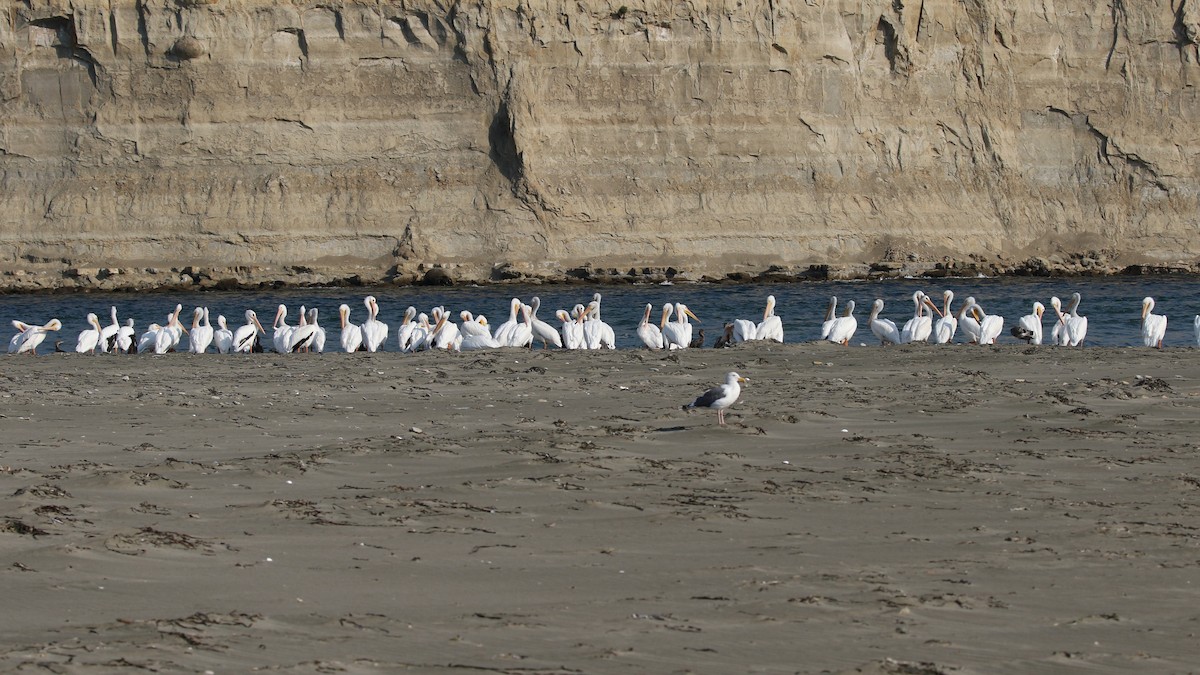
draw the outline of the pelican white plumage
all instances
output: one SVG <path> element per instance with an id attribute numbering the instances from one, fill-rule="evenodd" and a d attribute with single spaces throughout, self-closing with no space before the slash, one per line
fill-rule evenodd
<path id="1" fill-rule="evenodd" d="M 133 318 L 128 318 L 125 325 L 120 327 L 117 334 L 115 344 L 115 350 L 124 353 L 129 353 L 134 349 L 136 332 L 134 328 L 135 324 Z"/>
<path id="2" fill-rule="evenodd" d="M 266 332 L 253 310 L 245 310 L 245 325 L 238 327 L 233 336 L 232 351 L 236 353 L 250 353 L 262 350 L 259 345 L 258 334 Z"/>
<path id="3" fill-rule="evenodd" d="M 233 343 L 233 332 L 228 328 L 226 319 L 223 315 L 219 315 L 217 321 L 218 328 L 213 332 L 213 341 L 219 354 L 227 354 L 231 352 Z"/>
<path id="4" fill-rule="evenodd" d="M 314 327 L 314 337 L 309 350 L 318 353 L 323 353 L 326 340 L 326 331 L 318 324 L 318 308 L 314 307 L 308 310 L 308 323 Z"/>
<path id="5" fill-rule="evenodd" d="M 978 344 L 983 345 L 994 345 L 996 340 L 1003 330 L 1004 318 L 998 315 L 991 315 L 987 314 L 979 303 L 975 302 L 972 307 L 972 310 L 979 323 L 979 335 Z"/>
<path id="6" fill-rule="evenodd" d="M 360 325 L 363 336 L 362 341 L 368 352 L 377 352 L 384 344 L 388 336 L 389 326 L 378 319 L 379 307 L 375 296 L 369 296 L 363 300 L 368 312 L 368 318 Z"/>
<path id="7" fill-rule="evenodd" d="M 350 317 L 351 308 L 346 304 L 341 304 L 339 308 L 340 324 L 341 329 L 340 336 L 340 343 L 342 351 L 348 353 L 359 351 L 362 346 L 362 332 L 360 326 L 351 322 Z"/>
<path id="8" fill-rule="evenodd" d="M 745 319 L 733 319 L 733 326 L 731 338 L 734 344 L 749 341 L 753 341 L 757 339 L 757 332 L 758 328 L 757 324 L 752 321 Z"/>
<path id="9" fill-rule="evenodd" d="M 405 311 L 400 325 L 397 331 L 397 340 L 399 348 L 403 352 L 411 352 L 413 335 L 416 325 L 415 320 L 417 313 L 415 307 L 409 306 Z"/>
<path id="10" fill-rule="evenodd" d="M 601 294 L 596 292 L 586 311 L 587 320 L 584 328 L 589 350 L 602 348 L 615 349 L 615 332 L 609 324 L 603 321 L 601 314 Z"/>
<path id="11" fill-rule="evenodd" d="M 116 339 L 121 327 L 118 317 L 117 311 L 115 306 L 110 306 L 110 313 L 111 323 L 102 327 L 101 334 L 101 339 L 99 345 L 99 349 L 104 352 L 115 351 L 115 345 Z"/>
<path id="12" fill-rule="evenodd" d="M 464 310 L 459 314 L 462 321 L 460 328 L 461 341 L 459 347 L 459 351 L 468 351 L 499 348 L 500 344 L 492 336 L 485 316 L 473 317 L 469 311 Z"/>
<path id="13" fill-rule="evenodd" d="M 540 308 L 541 304 L 540 298 L 536 296 L 532 298 L 530 305 L 531 309 L 530 316 L 531 328 L 534 338 L 543 341 L 543 349 L 548 349 L 551 343 L 556 347 L 561 348 L 562 342 L 558 332 L 549 324 L 537 318 L 537 313 Z"/>
<path id="14" fill-rule="evenodd" d="M 510 332 L 507 343 L 500 343 L 504 346 L 522 348 L 532 348 L 533 336 L 531 321 L 531 306 L 518 302 L 523 321 L 517 322 Z"/>
<path id="15" fill-rule="evenodd" d="M 650 317 L 653 307 L 652 303 L 647 303 L 644 312 L 642 320 L 640 321 L 636 331 L 639 338 L 647 348 L 654 350 L 659 350 L 663 348 L 663 340 L 661 329 L 656 325 L 650 322 Z"/>
<path id="16" fill-rule="evenodd" d="M 60 330 L 62 326 L 61 321 L 55 318 L 43 325 L 34 325 L 15 320 L 11 323 L 19 332 L 9 341 L 8 353 L 24 353 L 36 356 L 38 346 L 45 340 L 47 333 Z"/>
<path id="17" fill-rule="evenodd" d="M 278 306 L 273 325 L 273 345 L 275 353 L 288 353 L 290 350 L 290 334 L 294 328 L 286 323 L 287 309 L 283 303 Z"/>
<path id="18" fill-rule="evenodd" d="M 1195 316 L 1193 325 L 1194 329 L 1194 335 L 1197 345 L 1200 346 L 1200 314 Z"/>
<path id="19" fill-rule="evenodd" d="M 756 340 L 766 340 L 784 343 L 784 333 L 781 318 L 774 314 L 776 303 L 775 295 L 768 295 L 767 302 L 764 312 L 764 318 L 762 322 L 758 324 L 755 336 Z"/>
<path id="20" fill-rule="evenodd" d="M 710 388 L 690 403 L 683 406 L 684 410 L 702 407 L 716 410 L 719 425 L 725 425 L 724 411 L 735 403 L 739 398 L 741 391 L 740 383 L 750 381 L 734 371 L 727 374 L 725 384 Z"/>
<path id="21" fill-rule="evenodd" d="M 302 305 L 299 311 L 298 325 L 292 328 L 288 333 L 284 353 L 310 352 L 316 337 L 316 327 L 308 322 L 307 308 Z"/>
<path id="22" fill-rule="evenodd" d="M 838 300 L 836 296 L 831 296 L 824 318 L 819 339 L 823 340 L 827 340 L 834 324 L 839 317 L 836 316 L 836 309 Z"/>
<path id="23" fill-rule="evenodd" d="M 871 312 L 869 316 L 869 325 L 873 335 L 880 340 L 882 345 L 893 344 L 898 344 L 901 338 L 899 330 L 896 325 L 892 320 L 878 317 L 883 308 L 885 302 L 881 299 L 876 299 L 873 304 Z"/>
<path id="24" fill-rule="evenodd" d="M 1069 346 L 1081 346 L 1086 338 L 1088 326 L 1088 318 L 1078 314 L 1078 309 L 1081 302 L 1081 294 L 1075 291 L 1072 295 L 1071 302 L 1063 318 L 1064 328 Z"/>
<path id="25" fill-rule="evenodd" d="M 1141 333 L 1143 345 L 1149 347 L 1156 347 L 1161 349 L 1167 324 L 1167 319 L 1166 315 L 1154 314 L 1152 311 L 1155 305 L 1153 297 L 1145 297 L 1142 302 L 1142 314 Z"/>
<path id="26" fill-rule="evenodd" d="M 583 334 L 581 322 L 576 318 L 572 317 L 568 311 L 559 309 L 556 313 L 557 318 L 562 322 L 561 329 L 564 348 L 570 350 L 585 349 L 585 340 Z"/>
<path id="27" fill-rule="evenodd" d="M 208 308 L 196 307 L 193 314 L 193 321 L 192 328 L 189 338 L 189 351 L 192 353 L 201 354 L 206 352 L 213 340 L 214 332 L 209 319 Z"/>
<path id="28" fill-rule="evenodd" d="M 450 313 L 439 307 L 435 312 L 436 324 L 431 339 L 433 348 L 442 350 L 459 351 L 462 339 L 460 330 L 457 324 L 449 320 Z"/>
<path id="29" fill-rule="evenodd" d="M 980 323 L 971 311 L 976 303 L 974 296 L 969 296 L 965 300 L 958 313 L 958 324 L 967 338 L 969 344 L 977 344 L 980 339 Z"/>
<path id="30" fill-rule="evenodd" d="M 169 337 L 169 343 L 165 350 L 161 351 L 157 351 L 157 347 L 155 353 L 166 353 L 164 352 L 175 350 L 181 341 L 182 336 L 188 332 L 179 321 L 179 316 L 182 310 L 182 305 L 178 303 L 172 314 L 168 316 L 167 322 L 163 327 Z"/>
<path id="31" fill-rule="evenodd" d="M 663 330 L 664 342 L 670 350 L 689 348 L 691 342 L 693 329 L 688 319 L 690 317 L 700 321 L 684 303 L 675 303 L 674 309 L 675 315 L 674 321 L 668 322 Z"/>
<path id="32" fill-rule="evenodd" d="M 932 338 L 936 344 L 944 344 L 952 342 L 958 327 L 958 320 L 952 312 L 951 307 L 954 296 L 953 292 L 947 289 L 943 293 L 943 304 L 942 315 L 940 319 L 934 323 L 932 334 Z"/>
<path id="33" fill-rule="evenodd" d="M 493 333 L 495 339 L 501 346 L 512 346 L 513 338 L 513 333 L 516 329 L 518 324 L 518 313 L 521 311 L 522 303 L 519 298 L 512 298 L 510 301 L 510 311 L 509 318 L 496 327 Z"/>
<path id="34" fill-rule="evenodd" d="M 847 346 L 857 330 L 857 320 L 853 315 L 855 307 L 855 302 L 851 300 L 847 302 L 843 316 L 835 318 L 826 339 L 832 342 Z"/>
<path id="35" fill-rule="evenodd" d="M 932 332 L 932 313 L 942 314 L 924 292 L 917 290 L 913 295 L 915 310 L 914 316 L 905 323 L 900 333 L 900 343 L 927 342 Z M 927 308 L 932 310 L 928 316 L 924 313 Z"/>
<path id="36" fill-rule="evenodd" d="M 420 313 L 414 325 L 409 342 L 409 347 L 408 351 L 413 352 L 422 351 L 430 348 L 432 342 L 431 338 L 432 332 L 432 328 L 429 322 L 429 316 L 424 313 Z"/>
<path id="37" fill-rule="evenodd" d="M 94 354 L 101 341 L 102 329 L 96 314 L 90 312 L 85 319 L 90 328 L 84 330 L 79 333 L 74 351 L 77 353 L 90 353 Z"/>
<path id="38" fill-rule="evenodd" d="M 1011 332 L 1013 336 L 1026 341 L 1034 345 L 1041 345 L 1043 340 L 1043 332 L 1042 319 L 1045 309 L 1044 305 L 1040 302 L 1034 302 L 1031 314 L 1021 316 Z"/>
<path id="39" fill-rule="evenodd" d="M 1057 319 L 1052 329 L 1049 343 L 1058 346 L 1069 346 L 1070 342 L 1070 337 L 1066 327 L 1066 316 L 1062 309 L 1061 302 L 1058 297 L 1052 297 L 1050 301 L 1051 306 L 1055 311 Z"/>
<path id="40" fill-rule="evenodd" d="M 140 336 L 136 352 L 143 353 L 164 354 L 172 349 L 173 333 L 168 327 L 155 323 L 148 325 L 147 331 Z M 168 314 L 168 324 L 173 317 Z"/>

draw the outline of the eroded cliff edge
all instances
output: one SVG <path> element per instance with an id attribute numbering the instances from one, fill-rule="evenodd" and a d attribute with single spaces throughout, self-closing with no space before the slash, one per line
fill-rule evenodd
<path id="1" fill-rule="evenodd" d="M 879 260 L 918 269 L 969 261 L 983 266 L 1115 270 L 1131 263 L 1189 269 L 1197 258 L 1200 1 L 928 0 L 753 2 L 267 2 L 262 0 L 10 1 L 0 32 L 0 287 L 117 286 L 142 284 L 415 279 L 436 264 L 461 280 L 560 275 L 570 270 L 680 269 L 690 276 L 801 270 L 824 263 L 837 275 Z"/>

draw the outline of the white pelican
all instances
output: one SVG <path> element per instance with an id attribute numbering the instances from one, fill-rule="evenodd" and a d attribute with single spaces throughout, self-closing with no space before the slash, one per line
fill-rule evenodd
<path id="1" fill-rule="evenodd" d="M 819 339 L 825 341 L 828 337 L 836 319 L 836 309 L 838 300 L 836 296 L 831 296 L 824 318 Z"/>
<path id="2" fill-rule="evenodd" d="M 531 312 L 530 316 L 531 324 L 531 328 L 534 338 L 539 339 L 543 342 L 543 348 L 548 349 L 550 343 L 556 347 L 561 348 L 562 344 L 559 334 L 551 325 L 537 318 L 537 313 L 540 308 L 541 304 L 540 298 L 536 296 L 531 299 Z"/>
<path id="3" fill-rule="evenodd" d="M 955 294 L 950 290 L 943 291 L 943 304 L 942 317 L 934 323 L 932 336 L 936 344 L 944 344 L 952 342 L 953 338 L 958 326 L 958 321 L 951 310 L 951 305 Z"/>
<path id="4" fill-rule="evenodd" d="M 209 321 L 209 316 L 207 308 L 196 307 L 194 311 L 193 325 L 189 338 L 189 351 L 193 353 L 201 354 L 206 352 L 213 340 L 214 331 Z"/>
<path id="5" fill-rule="evenodd" d="M 885 302 L 881 299 L 876 299 L 873 304 L 871 312 L 869 316 L 869 325 L 872 332 L 875 337 L 880 340 L 882 345 L 891 344 L 898 344 L 900 340 L 900 332 L 892 320 L 883 318 L 879 318 L 879 314 L 882 310 Z"/>
<path id="6" fill-rule="evenodd" d="M 62 324 L 58 319 L 52 319 L 44 325 L 33 325 L 15 320 L 11 323 L 19 331 L 10 341 L 8 348 L 8 353 L 26 353 L 37 356 L 36 349 L 44 340 L 48 332 L 61 330 Z"/>
<path id="7" fill-rule="evenodd" d="M 768 340 L 775 341 L 780 343 L 784 342 L 784 334 L 781 318 L 775 315 L 774 310 L 777 301 L 773 295 L 769 295 L 764 312 L 764 319 L 757 327 L 755 339 L 760 340 Z"/>
<path id="8" fill-rule="evenodd" d="M 318 324 L 318 309 L 315 307 L 308 310 L 308 323 L 314 327 L 315 331 L 314 338 L 310 350 L 318 353 L 323 353 L 326 339 L 326 331 Z"/>
<path id="9" fill-rule="evenodd" d="M 231 352 L 233 343 L 233 332 L 228 328 L 226 319 L 223 315 L 219 315 L 217 321 L 218 328 L 214 331 L 213 340 L 219 354 L 227 354 Z"/>
<path id="10" fill-rule="evenodd" d="M 147 331 L 140 337 L 137 349 L 138 354 L 148 352 L 155 354 L 164 354 L 171 350 L 173 339 L 173 333 L 167 326 L 163 326 L 156 323 L 152 323 L 148 327 Z M 173 315 L 168 314 L 168 321 L 170 321 Z"/>
<path id="11" fill-rule="evenodd" d="M 134 328 L 134 319 L 129 318 L 124 326 L 120 328 L 117 334 L 115 344 L 116 350 L 125 353 L 131 353 L 134 349 L 136 332 Z"/>
<path id="12" fill-rule="evenodd" d="M 110 311 L 111 323 L 102 327 L 99 348 L 104 352 L 115 351 L 115 343 L 121 327 L 115 306 L 110 306 Z"/>
<path id="13" fill-rule="evenodd" d="M 1031 314 L 1022 316 L 1018 319 L 1018 323 L 1011 331 L 1011 335 L 1034 345 L 1041 345 L 1043 340 L 1043 334 L 1042 319 L 1045 309 L 1044 305 L 1039 302 L 1034 302 Z"/>
<path id="14" fill-rule="evenodd" d="M 155 352 L 158 353 L 175 350 L 184 335 L 188 332 L 179 321 L 179 316 L 182 310 L 182 304 L 177 304 L 173 313 L 168 316 L 168 322 L 162 327 L 169 335 L 170 339 L 168 347 L 162 352 Z"/>
<path id="15" fill-rule="evenodd" d="M 611 326 L 601 319 L 601 293 L 596 293 L 586 312 L 588 318 L 584 327 L 589 349 L 598 349 L 602 348 L 615 349 L 615 333 Z"/>
<path id="16" fill-rule="evenodd" d="M 503 346 L 511 346 L 513 332 L 516 328 L 518 323 L 518 312 L 521 310 L 522 304 L 519 298 L 512 298 L 510 301 L 510 314 L 508 319 L 497 326 L 493 334 L 497 342 Z"/>
<path id="17" fill-rule="evenodd" d="M 246 310 L 245 314 L 246 324 L 240 327 L 234 332 L 232 348 L 233 353 L 248 353 L 261 351 L 257 334 L 266 332 L 257 318 L 256 313 L 252 310 Z"/>
<path id="18" fill-rule="evenodd" d="M 689 348 L 692 337 L 692 327 L 688 320 L 688 316 L 700 321 L 683 303 L 675 303 L 675 320 L 667 324 L 663 330 L 664 342 L 670 350 Z"/>
<path id="19" fill-rule="evenodd" d="M 584 344 L 584 337 L 582 331 L 582 325 L 565 310 L 560 309 L 556 313 L 556 317 L 562 322 L 561 331 L 563 339 L 564 348 L 569 350 L 582 349 Z"/>
<path id="20" fill-rule="evenodd" d="M 492 336 L 485 316 L 473 317 L 469 311 L 464 310 L 459 314 L 462 321 L 460 328 L 461 340 L 459 347 L 459 351 L 467 351 L 498 348 L 500 345 Z"/>
<path id="21" fill-rule="evenodd" d="M 379 311 L 377 300 L 373 295 L 364 299 L 364 304 L 367 308 L 368 317 L 361 325 L 363 336 L 363 343 L 368 352 L 376 352 L 385 344 L 388 334 L 388 325 L 377 318 Z"/>
<path id="22" fill-rule="evenodd" d="M 316 327 L 307 321 L 307 308 L 302 305 L 299 311 L 299 323 L 288 332 L 285 348 L 285 353 L 310 352 L 316 337 Z"/>
<path id="23" fill-rule="evenodd" d="M 1052 297 L 1050 301 L 1051 306 L 1055 311 L 1057 316 L 1057 320 L 1051 332 L 1050 344 L 1058 346 L 1068 346 L 1070 342 L 1069 334 L 1066 330 L 1065 325 L 1066 317 L 1062 311 L 1061 302 L 1058 297 Z"/>
<path id="24" fill-rule="evenodd" d="M 281 303 L 278 307 L 273 324 L 273 336 L 272 336 L 274 351 L 278 353 L 288 353 L 290 350 L 290 334 L 294 328 L 286 323 L 287 307 Z"/>
<path id="25" fill-rule="evenodd" d="M 663 348 L 663 338 L 661 330 L 657 325 L 650 323 L 650 317 L 653 307 L 652 303 L 647 303 L 642 320 L 640 321 L 636 331 L 639 338 L 647 348 L 654 350 L 658 350 Z"/>
<path id="26" fill-rule="evenodd" d="M 412 340 L 414 331 L 416 327 L 414 321 L 417 314 L 415 307 L 409 306 L 405 311 L 400 325 L 397 332 L 397 339 L 399 347 L 402 352 L 408 352 L 412 351 Z"/>
<path id="27" fill-rule="evenodd" d="M 461 332 L 457 324 L 449 320 L 449 312 L 439 307 L 435 312 L 436 325 L 432 333 L 432 346 L 436 349 L 455 351 L 460 351 L 461 341 Z"/>
<path id="28" fill-rule="evenodd" d="M 748 378 L 744 378 L 735 372 L 729 372 L 726 377 L 726 383 L 712 388 L 706 391 L 690 403 L 681 407 L 685 410 L 701 407 L 717 410 L 717 417 L 719 425 L 725 425 L 724 411 L 735 403 L 739 398 L 741 391 L 740 383 L 749 381 Z"/>
<path id="29" fill-rule="evenodd" d="M 1081 296 L 1079 292 L 1073 293 L 1071 302 L 1064 316 L 1064 324 L 1069 346 L 1081 346 L 1086 337 L 1088 325 L 1088 318 L 1078 314 L 1078 308 L 1081 301 Z"/>
<path id="30" fill-rule="evenodd" d="M 843 316 L 835 318 L 827 336 L 828 341 L 847 346 L 857 330 L 857 320 L 853 315 L 855 307 L 855 302 L 851 300 L 847 302 Z"/>
<path id="31" fill-rule="evenodd" d="M 915 307 L 915 315 L 905 323 L 900 333 L 900 343 L 921 342 L 927 342 L 932 332 L 932 313 L 942 314 L 925 293 L 919 290 L 913 293 L 913 300 Z M 926 307 L 932 310 L 929 316 L 924 315 Z"/>
<path id="32" fill-rule="evenodd" d="M 523 320 L 515 325 L 509 333 L 509 341 L 505 346 L 521 348 L 532 348 L 533 339 L 533 335 L 531 323 L 531 306 L 518 302 Z"/>
<path id="33" fill-rule="evenodd" d="M 342 351 L 349 353 L 359 351 L 362 345 L 362 334 L 360 326 L 352 323 L 349 318 L 351 310 L 347 304 L 341 304 L 339 310 L 341 331 L 340 336 L 340 343 Z"/>
<path id="34" fill-rule="evenodd" d="M 1196 315 L 1194 319 L 1194 335 L 1198 346 L 1200 346 L 1200 315 Z"/>
<path id="35" fill-rule="evenodd" d="M 975 297 L 967 297 L 960 309 L 958 315 L 958 324 L 961 328 L 964 334 L 968 339 L 968 343 L 975 344 L 979 342 L 980 338 L 980 326 L 979 322 L 971 312 L 975 302 Z"/>
<path id="36" fill-rule="evenodd" d="M 409 352 L 423 351 L 430 348 L 431 344 L 432 327 L 429 322 L 429 316 L 421 312 L 418 316 L 409 341 Z"/>
<path id="37" fill-rule="evenodd" d="M 979 323 L 979 338 L 978 343 L 982 345 L 994 345 L 998 336 L 1002 333 L 1004 320 L 1002 316 L 996 315 L 988 315 L 976 301 L 972 306 L 972 310 Z"/>
<path id="38" fill-rule="evenodd" d="M 1166 316 L 1152 313 L 1155 303 L 1152 297 L 1145 297 L 1142 302 L 1142 316 L 1141 333 L 1144 346 L 1161 348 L 1165 334 L 1167 320 Z"/>
<path id="39" fill-rule="evenodd" d="M 97 315 L 93 313 L 89 313 L 86 318 L 89 328 L 84 330 L 79 333 L 74 351 L 77 353 L 90 353 L 94 354 L 101 341 L 102 328 L 99 322 Z"/>
<path id="40" fill-rule="evenodd" d="M 734 319 L 732 323 L 733 327 L 731 338 L 734 344 L 743 342 L 756 340 L 758 327 L 754 322 L 746 319 Z"/>

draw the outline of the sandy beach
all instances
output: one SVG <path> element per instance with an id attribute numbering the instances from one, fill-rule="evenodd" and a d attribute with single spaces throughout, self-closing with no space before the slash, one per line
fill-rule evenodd
<path id="1" fill-rule="evenodd" d="M 129 357 L 62 355 L 5 358 L 0 373 L 0 575 L 6 611 L 0 614 L 0 670 L 8 672 L 297 672 L 708 673 L 911 673 L 1196 672 L 1200 665 L 1200 358 L 1194 349 L 974 347 L 843 348 L 828 344 L 753 345 L 683 352 L 528 352 Z M 712 412 L 679 408 L 732 369 L 751 379 L 722 429 Z"/>

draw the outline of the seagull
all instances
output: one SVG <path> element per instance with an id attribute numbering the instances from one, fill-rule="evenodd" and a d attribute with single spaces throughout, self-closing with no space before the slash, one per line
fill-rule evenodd
<path id="1" fill-rule="evenodd" d="M 724 411 L 735 403 L 739 398 L 741 391 L 740 383 L 750 381 L 735 372 L 729 372 L 726 377 L 726 383 L 709 389 L 690 403 L 682 406 L 683 411 L 699 407 L 703 407 L 716 410 L 719 425 L 725 425 Z"/>

